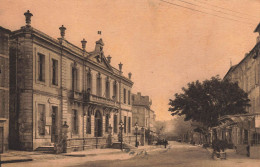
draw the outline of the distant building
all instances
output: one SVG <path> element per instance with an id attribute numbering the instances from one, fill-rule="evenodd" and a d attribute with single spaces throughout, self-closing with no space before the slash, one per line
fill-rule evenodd
<path id="1" fill-rule="evenodd" d="M 7 150 L 8 149 L 9 121 L 9 38 L 11 31 L 2 27 L 0 27 L 0 153 Z"/>
<path id="2" fill-rule="evenodd" d="M 61 38 L 55 39 L 31 26 L 31 14 L 28 10 L 25 14 L 26 18 L 26 25 L 17 30 L 12 32 L 10 38 L 10 72 L 11 76 L 10 89 L 10 147 L 14 149 L 30 150 L 34 150 L 43 146 L 52 146 L 59 141 L 63 133 L 62 126 L 68 125 L 68 134 L 67 151 L 80 150 L 95 147 L 102 147 L 106 145 L 107 137 L 111 125 L 112 128 L 112 134 L 114 141 L 118 141 L 119 127 L 119 122 L 122 121 L 124 125 L 123 132 L 123 136 L 127 136 L 127 139 L 131 140 L 132 122 L 131 89 L 133 85 L 130 73 L 128 78 L 123 75 L 121 62 L 119 65 L 119 70 L 110 65 L 111 57 L 105 55 L 103 50 L 104 44 L 101 38 L 96 43 L 95 50 L 91 52 L 86 51 L 86 45 L 87 41 L 82 40 L 82 48 L 77 47 L 66 40 L 65 35 L 66 28 L 61 25 L 60 30 Z M 0 57 L 8 57 L 8 52 L 4 55 Z"/>
<path id="3" fill-rule="evenodd" d="M 150 96 L 142 96 L 140 92 L 137 93 L 132 95 L 132 100 L 133 126 L 137 123 L 139 127 L 139 130 L 143 129 L 144 130 L 140 133 L 143 133 L 143 140 L 148 143 L 150 144 L 151 137 L 155 131 L 154 127 L 155 119 L 156 116 L 154 112 L 151 108 L 152 102 L 149 97 Z M 144 144 L 143 142 L 142 144 Z"/>
<path id="4" fill-rule="evenodd" d="M 249 53 L 245 54 L 245 56 L 238 64 L 231 67 L 223 79 L 227 79 L 233 82 L 237 82 L 240 88 L 241 88 L 247 93 L 249 98 L 251 102 L 251 107 L 247 107 L 248 114 L 243 114 L 232 116 L 227 116 L 222 118 L 223 123 L 221 130 L 218 131 L 221 138 L 227 140 L 235 145 L 241 154 L 247 154 L 246 148 L 248 145 L 253 146 L 249 149 L 251 150 L 250 156 L 255 156 L 254 152 L 255 146 L 260 144 L 260 36 L 257 37 L 257 42 L 253 49 Z M 254 31 L 260 33 L 260 23 Z"/>

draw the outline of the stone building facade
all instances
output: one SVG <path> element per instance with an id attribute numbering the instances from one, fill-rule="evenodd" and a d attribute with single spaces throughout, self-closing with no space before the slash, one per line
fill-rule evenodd
<path id="1" fill-rule="evenodd" d="M 156 116 L 154 112 L 151 108 L 152 102 L 149 96 L 142 96 L 140 92 L 136 93 L 138 94 L 133 94 L 132 97 L 132 105 L 133 121 L 133 125 L 134 127 L 137 122 L 139 129 L 143 135 L 143 141 L 141 141 L 141 144 L 144 144 L 145 142 L 149 144 L 151 143 L 151 139 L 154 134 L 152 133 L 155 132 L 154 125 Z"/>
<path id="2" fill-rule="evenodd" d="M 223 123 L 224 131 L 219 129 L 219 135 L 223 138 L 233 143 L 242 154 L 247 154 L 246 148 L 248 145 L 255 146 L 260 144 L 260 116 L 259 118 L 260 112 L 260 36 L 257 37 L 257 42 L 253 49 L 249 53 L 245 54 L 245 57 L 236 65 L 232 66 L 223 79 L 227 79 L 233 82 L 237 82 L 240 88 L 241 88 L 247 93 L 249 98 L 251 102 L 251 107 L 247 107 L 248 114 L 232 116 L 228 116 L 222 119 L 225 123 L 227 122 L 234 125 L 226 127 Z M 254 31 L 260 33 L 260 23 Z M 252 146 L 252 151 L 254 148 Z"/>
<path id="3" fill-rule="evenodd" d="M 8 149 L 8 145 L 9 125 L 9 38 L 11 31 L 2 27 L 0 27 L 0 153 L 7 150 Z"/>
<path id="4" fill-rule="evenodd" d="M 101 38 L 96 43 L 95 50 L 90 52 L 86 50 L 86 39 L 81 40 L 82 48 L 76 46 L 66 40 L 65 35 L 66 28 L 62 25 L 60 29 L 61 38 L 55 39 L 40 31 L 34 28 L 30 25 L 32 15 L 28 10 L 25 14 L 26 20 L 26 26 L 21 27 L 21 29 L 12 32 L 10 39 L 10 73 L 12 76 L 10 83 L 10 147 L 25 150 L 34 150 L 43 146 L 53 146 L 54 143 L 58 143 L 62 133 L 62 127 L 64 124 L 68 125 L 68 136 L 67 149 L 75 151 L 95 147 L 101 147 L 106 145 L 109 127 L 112 127 L 112 135 L 115 141 L 116 141 L 120 132 L 119 125 L 120 120 L 124 123 L 123 136 L 128 139 L 132 136 L 131 130 L 132 124 L 131 90 L 133 83 L 131 80 L 131 73 L 127 78 L 123 75 L 121 62 L 118 70 L 110 65 L 111 57 L 105 55 L 103 50 L 104 44 Z"/>

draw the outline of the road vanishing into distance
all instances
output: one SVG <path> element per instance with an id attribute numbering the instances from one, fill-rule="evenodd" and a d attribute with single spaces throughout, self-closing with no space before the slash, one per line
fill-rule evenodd
<path id="1" fill-rule="evenodd" d="M 59 159 L 36 161 L 19 163 L 9 164 L 3 164 L 4 167 L 15 166 L 24 167 L 57 167 L 61 166 L 72 167 L 228 167 L 232 166 L 237 167 L 260 167 L 260 160 L 250 159 L 245 156 L 237 155 L 234 150 L 229 150 L 227 153 L 227 160 L 213 160 L 211 157 L 211 151 L 200 146 L 194 146 L 189 144 L 183 143 L 174 142 L 170 142 L 167 148 L 160 146 L 154 147 L 145 151 L 138 150 L 134 152 L 135 151 L 130 151 L 129 153 L 117 151 L 116 153 L 110 153 L 105 155 L 80 157 L 68 157 L 63 159 Z"/>

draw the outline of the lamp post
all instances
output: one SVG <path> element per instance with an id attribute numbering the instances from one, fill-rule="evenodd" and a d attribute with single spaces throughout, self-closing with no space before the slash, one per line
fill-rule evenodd
<path id="1" fill-rule="evenodd" d="M 111 147 L 112 143 L 112 128 L 111 123 L 108 127 L 108 147 Z"/>
<path id="2" fill-rule="evenodd" d="M 122 121 L 121 119 L 119 124 L 120 126 L 120 138 L 121 146 L 121 150 L 123 150 L 123 133 L 122 133 L 124 125 Z"/>
<path id="3" fill-rule="evenodd" d="M 67 137 L 69 136 L 67 136 L 69 125 L 68 127 L 66 120 L 62 126 L 62 152 L 67 152 Z"/>
<path id="4" fill-rule="evenodd" d="M 135 147 L 138 147 L 137 137 L 138 127 L 138 123 L 136 121 L 135 125 L 136 137 L 136 142 Z"/>

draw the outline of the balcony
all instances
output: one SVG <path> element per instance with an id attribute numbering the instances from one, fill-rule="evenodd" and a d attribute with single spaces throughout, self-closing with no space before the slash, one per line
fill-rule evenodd
<path id="1" fill-rule="evenodd" d="M 84 101 L 88 103 L 92 103 L 101 105 L 106 106 L 110 106 L 115 108 L 119 108 L 119 103 L 111 99 L 110 99 L 103 97 L 98 96 L 88 93 L 84 93 Z"/>

